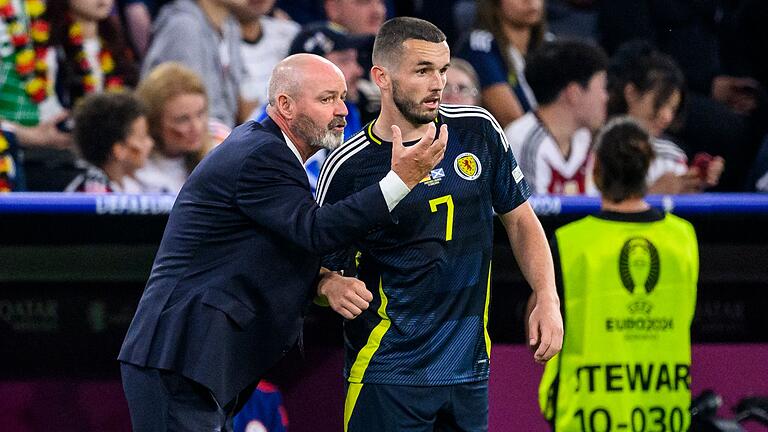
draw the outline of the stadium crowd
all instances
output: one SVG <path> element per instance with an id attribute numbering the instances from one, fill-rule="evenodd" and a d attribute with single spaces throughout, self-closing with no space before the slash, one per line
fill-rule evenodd
<path id="1" fill-rule="evenodd" d="M 536 194 L 598 194 L 591 177 L 593 133 L 611 117 L 629 114 L 650 131 L 657 157 L 646 178 L 652 193 L 686 193 L 706 191 L 768 191 L 768 113 L 766 102 L 768 33 L 759 18 L 768 16 L 768 7 L 759 0 L 660 1 L 536 0 L 463 0 L 410 2 L 389 0 L 124 0 L 112 1 L 76 0 L 49 2 L 42 0 L 1 0 L 0 5 L 0 115 L 3 137 L 2 189 L 6 191 L 178 192 L 188 174 L 209 150 L 222 141 L 233 127 L 252 118 L 263 118 L 269 76 L 274 65 L 289 54 L 307 52 L 322 55 L 338 65 L 347 77 L 349 114 L 345 134 L 349 137 L 378 114 L 380 94 L 369 78 L 373 37 L 388 16 L 416 16 L 433 22 L 446 33 L 454 57 L 443 103 L 476 104 L 488 109 L 506 130 L 523 170 L 533 180 Z M 130 145 L 131 119 L 114 119 L 95 126 L 74 125 L 78 112 L 98 111 L 106 103 L 90 93 L 132 92 L 155 146 L 150 153 Z M 601 76 L 594 83 L 584 74 L 589 62 L 567 67 L 548 66 L 547 57 L 556 65 L 564 61 L 555 42 L 583 42 L 596 51 L 591 55 L 599 60 Z M 322 151 L 307 163 L 308 175 L 314 179 L 326 155 Z M 99 157 L 93 158 L 94 141 L 117 139 L 102 143 Z M 130 170 L 106 168 L 129 164 Z M 108 133 L 99 129 L 117 127 Z"/>

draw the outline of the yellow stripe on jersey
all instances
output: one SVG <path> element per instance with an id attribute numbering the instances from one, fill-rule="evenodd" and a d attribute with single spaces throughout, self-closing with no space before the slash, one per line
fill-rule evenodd
<path id="1" fill-rule="evenodd" d="M 351 383 L 360 383 L 367 368 L 373 356 L 379 347 L 382 339 L 389 328 L 390 328 L 391 322 L 386 312 L 388 300 L 383 290 L 383 283 L 380 277 L 379 291 L 381 300 L 381 304 L 378 310 L 378 314 L 381 319 L 380 323 L 371 331 L 367 343 L 359 352 L 353 365 L 350 370 L 348 381 Z"/>
<path id="2" fill-rule="evenodd" d="M 363 386 L 363 383 L 350 383 L 348 389 L 345 402 L 344 415 L 344 432 L 348 431 L 349 422 L 350 420 L 358 398 Z"/>
<path id="3" fill-rule="evenodd" d="M 489 261 L 488 280 L 487 287 L 485 304 L 484 309 L 484 319 L 483 323 L 485 340 L 486 346 L 486 350 L 488 358 L 490 359 L 491 346 L 491 342 L 490 337 L 488 332 L 489 310 L 490 293 L 491 283 L 491 271 L 492 263 Z"/>
<path id="4" fill-rule="evenodd" d="M 377 137 L 375 137 L 372 131 L 372 128 L 375 122 L 375 120 L 368 124 L 367 133 L 369 140 L 370 140 L 379 145 L 383 144 L 382 143 Z"/>

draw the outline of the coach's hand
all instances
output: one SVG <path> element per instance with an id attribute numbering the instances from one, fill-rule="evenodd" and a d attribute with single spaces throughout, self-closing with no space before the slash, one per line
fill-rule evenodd
<path id="1" fill-rule="evenodd" d="M 368 308 L 369 302 L 373 300 L 373 295 L 367 289 L 364 283 L 356 278 L 344 277 L 335 272 L 328 272 L 323 274 L 318 284 L 318 294 L 325 297 L 333 310 L 347 319 L 353 319 L 359 315 Z"/>
<path id="2" fill-rule="evenodd" d="M 448 136 L 447 126 L 442 124 L 439 135 L 436 139 L 436 128 L 434 124 L 430 121 L 427 132 L 417 144 L 407 147 L 402 145 L 402 133 L 399 127 L 395 125 L 392 126 L 393 139 L 391 168 L 411 190 L 442 160 L 445 153 Z"/>
<path id="3" fill-rule="evenodd" d="M 539 298 L 534 292 L 529 302 L 533 303 L 533 308 L 528 319 L 528 330 L 529 344 L 534 351 L 534 360 L 539 363 L 544 363 L 551 358 L 561 350 L 563 341 L 563 323 L 560 308 L 559 300 L 556 295 L 552 299 L 545 296 Z"/>

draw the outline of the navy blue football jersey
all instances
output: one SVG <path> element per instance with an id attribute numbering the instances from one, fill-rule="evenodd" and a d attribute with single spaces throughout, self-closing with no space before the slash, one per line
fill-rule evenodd
<path id="1" fill-rule="evenodd" d="M 507 213 L 526 201 L 530 192 L 500 126 L 486 110 L 473 106 L 441 105 L 436 124 L 447 124 L 449 137 L 444 160 L 392 210 L 398 223 L 373 232 L 355 244 L 355 249 L 330 255 L 324 259 L 324 266 L 333 269 L 345 268 L 354 253 L 358 276 L 375 296 L 369 307 L 359 317 L 344 323 L 345 351 L 345 375 L 350 382 L 413 385 L 445 385 L 488 379 L 490 343 L 487 332 L 494 213 Z M 374 135 L 372 121 L 329 156 L 320 174 L 317 199 L 320 205 L 336 202 L 382 179 L 390 169 L 392 144 Z"/>

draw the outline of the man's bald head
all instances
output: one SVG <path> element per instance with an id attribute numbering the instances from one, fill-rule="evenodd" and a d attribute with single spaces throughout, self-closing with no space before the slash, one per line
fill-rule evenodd
<path id="1" fill-rule="evenodd" d="M 304 87 L 311 83 L 315 83 L 319 80 L 330 78 L 333 79 L 334 75 L 344 80 L 344 76 L 337 66 L 328 60 L 318 55 L 303 53 L 291 55 L 287 57 L 277 64 L 273 70 L 269 83 L 268 94 L 268 99 L 269 105 L 275 106 L 278 95 L 285 94 L 295 99 L 300 97 Z"/>

